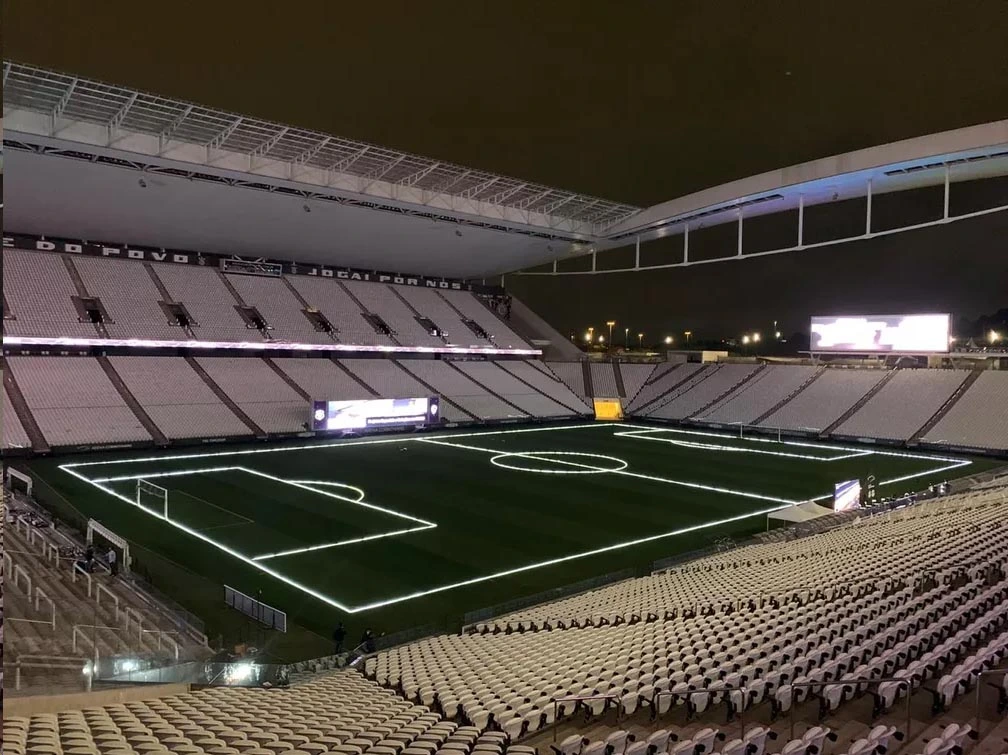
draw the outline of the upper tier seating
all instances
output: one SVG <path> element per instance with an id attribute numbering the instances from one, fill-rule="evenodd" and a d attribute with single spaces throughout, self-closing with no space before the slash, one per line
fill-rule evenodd
<path id="1" fill-rule="evenodd" d="M 46 441 L 53 446 L 152 440 L 151 436 L 126 404 L 95 359 L 83 357 L 55 357 L 16 356 L 7 358 L 7 362 Z"/>
<path id="2" fill-rule="evenodd" d="M 319 310 L 338 331 L 337 336 L 341 343 L 364 345 L 393 345 L 392 339 L 378 332 L 374 328 L 364 317 L 360 306 L 348 293 L 337 279 L 306 276 L 288 276 L 287 280 L 291 285 L 309 305 Z"/>
<path id="3" fill-rule="evenodd" d="M 417 315 L 396 294 L 389 285 L 352 281 L 346 281 L 342 283 L 352 295 L 366 307 L 368 311 L 379 316 L 392 330 L 395 340 L 401 344 L 439 347 L 445 345 L 445 340 L 430 333 L 416 320 Z"/>
<path id="4" fill-rule="evenodd" d="M 934 415 L 971 373 L 964 370 L 900 369 L 886 384 L 849 418 L 834 430 L 836 434 L 853 436 L 904 440 L 908 439 Z"/>
<path id="5" fill-rule="evenodd" d="M 2 448 L 27 448 L 32 445 L 14 409 L 5 387 L 3 393 L 2 415 L 0 415 L 0 426 L 2 426 Z"/>
<path id="6" fill-rule="evenodd" d="M 233 342 L 261 342 L 264 338 L 259 331 L 248 326 L 235 308 L 239 303 L 226 285 L 223 275 L 217 269 L 183 265 L 163 264 L 152 267 L 174 302 L 184 305 L 192 319 L 191 329 L 198 340 Z"/>
<path id="7" fill-rule="evenodd" d="M 750 424 L 789 396 L 819 372 L 820 368 L 804 366 L 778 365 L 771 365 L 731 394 L 703 413 L 698 419 L 704 421 L 731 424 Z"/>
<path id="8" fill-rule="evenodd" d="M 3 323 L 5 334 L 26 336 L 98 338 L 98 332 L 91 323 L 81 321 L 72 301 L 77 292 L 61 257 L 57 255 L 28 252 L 4 248 L 2 257 L 3 293 L 14 319 L 5 319 Z"/>
<path id="9" fill-rule="evenodd" d="M 531 348 L 472 292 L 432 289 L 302 275 L 275 277 L 224 273 L 213 267 L 4 249 L 3 254 L 3 288 L 10 315 L 3 327 L 9 335 L 56 337 L 103 337 L 91 322 L 81 322 L 73 300 L 79 294 L 70 270 L 78 272 L 83 294 L 99 298 L 107 317 L 105 328 L 110 338 L 138 338 L 162 340 L 188 340 L 191 336 L 162 309 L 161 302 L 182 304 L 192 321 L 190 327 L 197 340 L 231 342 L 285 341 L 299 343 L 444 347 L 448 343 L 468 347 Z M 247 324 L 237 308 L 243 304 L 255 308 L 267 327 L 264 332 Z M 310 320 L 304 310 L 317 309 L 334 329 L 330 335 Z M 368 313 L 381 318 L 392 332 L 391 336 L 379 332 L 381 325 L 368 322 Z M 447 336 L 433 335 L 417 318 L 427 318 Z M 483 339 L 463 322 L 470 319 L 488 335 Z"/>
<path id="10" fill-rule="evenodd" d="M 623 363 L 617 363 L 616 367 L 621 373 L 626 395 L 624 403 L 628 405 L 634 399 L 645 383 L 649 379 L 656 369 L 656 365 L 652 364 Z"/>
<path id="11" fill-rule="evenodd" d="M 304 307 L 290 288 L 281 280 L 259 276 L 234 274 L 225 276 L 241 297 L 246 305 L 254 307 L 270 326 L 269 334 L 272 339 L 300 343 L 333 343 L 333 338 L 327 333 L 316 330 L 303 312 Z"/>
<path id="12" fill-rule="evenodd" d="M 677 390 L 669 400 L 660 400 L 646 410 L 647 415 L 668 419 L 683 419 L 699 411 L 736 385 L 745 380 L 760 368 L 756 365 L 740 364 L 723 364 L 715 367 L 698 376 L 695 381 L 691 381 L 688 388 Z"/>
<path id="13" fill-rule="evenodd" d="M 650 703 L 656 691 L 707 690 L 690 698 L 691 713 L 698 714 L 728 699 L 735 713 L 768 700 L 778 712 L 810 696 L 806 688 L 792 688 L 789 682 L 901 675 L 917 688 L 930 676 L 951 668 L 961 650 L 997 640 L 1008 631 L 1008 586 L 1001 571 L 991 580 L 991 564 L 1008 562 L 1004 522 L 1008 504 L 1002 488 L 931 501 L 789 543 L 750 546 L 694 562 L 671 572 L 628 582 L 525 611 L 482 627 L 530 628 L 533 621 L 540 630 L 439 636 L 380 653 L 365 666 L 380 684 L 401 685 L 406 698 L 441 706 L 449 713 L 459 708 L 478 727 L 499 726 L 512 737 L 547 726 L 554 720 L 554 700 L 575 695 L 607 695 L 614 699 L 560 703 L 559 715 L 569 715 L 577 707 L 595 716 L 614 706 L 628 713 Z M 822 696 L 830 711 L 847 701 L 857 690 L 841 688 Z M 889 709 L 904 692 L 896 685 L 878 690 L 881 709 Z M 668 696 L 659 703 L 661 713 L 674 704 Z M 727 691 L 744 684 L 747 693 Z M 546 621 L 553 631 L 540 631 Z"/>
<path id="14" fill-rule="evenodd" d="M 179 439 L 249 435 L 251 431 L 218 397 L 182 357 L 158 356 L 116 356 L 109 359 L 129 390 L 157 426 L 168 438 Z"/>
<path id="15" fill-rule="evenodd" d="M 485 332 L 491 336 L 497 348 L 516 348 L 525 349 L 530 348 L 528 344 L 505 324 L 499 317 L 476 298 L 473 294 L 463 291 L 443 290 L 437 292 L 455 309 L 459 311 L 461 315 L 477 323 Z"/>
<path id="16" fill-rule="evenodd" d="M 144 265 L 130 260 L 105 259 L 94 257 L 74 257 L 73 263 L 80 275 L 89 295 L 100 298 L 111 321 L 104 324 L 111 338 L 137 338 L 167 340 L 188 340 L 189 336 L 179 324 L 170 324 L 168 317 L 158 304 L 162 297 Z"/>
<path id="17" fill-rule="evenodd" d="M 829 369 L 793 399 L 759 424 L 765 427 L 820 432 L 838 419 L 853 406 L 880 381 L 888 374 L 882 370 L 847 369 Z"/>
<path id="18" fill-rule="evenodd" d="M 991 449 L 1008 449 L 1008 371 L 985 371 L 923 438 L 928 442 Z"/>

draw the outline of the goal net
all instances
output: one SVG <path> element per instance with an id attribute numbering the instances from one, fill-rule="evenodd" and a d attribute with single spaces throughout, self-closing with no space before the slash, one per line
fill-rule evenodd
<path id="1" fill-rule="evenodd" d="M 136 484 L 136 503 L 138 507 L 145 509 L 167 520 L 169 516 L 168 503 L 168 489 L 143 479 L 137 479 Z"/>

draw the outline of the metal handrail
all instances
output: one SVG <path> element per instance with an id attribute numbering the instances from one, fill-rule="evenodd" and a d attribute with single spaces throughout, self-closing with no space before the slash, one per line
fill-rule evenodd
<path id="1" fill-rule="evenodd" d="M 812 682 L 792 682 L 787 685 L 792 691 L 792 703 L 789 711 L 790 731 L 790 740 L 794 739 L 795 722 L 794 717 L 795 705 L 793 697 L 795 687 L 808 688 L 823 688 L 831 686 L 862 685 L 878 685 L 882 683 L 893 682 L 907 686 L 906 707 L 906 728 L 905 735 L 908 742 L 910 738 L 911 714 L 910 704 L 913 691 L 911 680 L 906 678 L 898 677 L 884 677 L 876 679 L 857 678 Z"/>
<path id="2" fill-rule="evenodd" d="M 985 677 L 999 674 L 1003 675 L 1008 674 L 1008 669 L 1002 668 L 997 669 L 989 669 L 982 671 L 977 674 L 977 678 L 975 702 L 975 719 L 973 728 L 979 731 L 980 723 L 980 714 L 981 692 L 983 685 L 980 681 Z"/>
<path id="3" fill-rule="evenodd" d="M 674 699 L 685 698 L 688 704 L 691 697 L 696 695 L 705 694 L 709 695 L 718 692 L 723 692 L 727 693 L 730 702 L 730 693 L 737 691 L 742 692 L 744 701 L 749 689 L 746 685 L 732 686 L 725 686 L 713 691 L 708 688 L 689 690 L 684 693 L 667 690 L 656 691 L 652 698 L 651 702 L 654 719 L 657 720 L 660 715 L 660 710 L 658 704 L 662 697 L 670 697 Z M 744 739 L 745 725 L 745 706 L 743 705 L 739 711 L 739 718 L 742 735 L 740 738 Z"/>
<path id="4" fill-rule="evenodd" d="M 40 600 L 44 600 L 49 603 L 51 611 L 51 626 L 54 632 L 56 628 L 56 610 L 54 602 L 40 586 L 36 586 L 35 591 L 35 599 L 34 604 L 36 612 L 40 610 Z"/>
<path id="5" fill-rule="evenodd" d="M 611 695 L 601 694 L 599 695 L 573 696 L 558 698 L 553 700 L 554 709 L 553 730 L 553 741 L 556 742 L 557 735 L 558 717 L 559 704 L 563 702 L 577 702 L 589 700 L 597 700 L 602 699 L 615 701 L 618 703 L 620 695 Z M 620 710 L 617 706 L 617 721 L 621 720 Z"/>

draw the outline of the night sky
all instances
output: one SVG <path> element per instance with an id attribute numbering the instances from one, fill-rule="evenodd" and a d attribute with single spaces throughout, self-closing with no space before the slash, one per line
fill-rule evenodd
<path id="1" fill-rule="evenodd" d="M 979 2 L 626 2 L 379 2 L 160 2 L 4 0 L 3 57 L 76 73 L 272 120 L 303 126 L 643 206 L 762 171 L 893 140 L 1008 117 L 1008 1 Z M 679 325 L 729 332 L 743 327 L 767 301 L 766 317 L 802 322 L 810 309 L 864 308 L 902 310 L 942 298 L 972 317 L 1008 304 L 1008 259 L 1004 221 L 958 226 L 834 250 L 636 276 L 515 280 L 515 290 L 562 329 L 611 317 L 639 329 L 658 330 Z M 597 294 L 612 298 L 603 313 Z"/>

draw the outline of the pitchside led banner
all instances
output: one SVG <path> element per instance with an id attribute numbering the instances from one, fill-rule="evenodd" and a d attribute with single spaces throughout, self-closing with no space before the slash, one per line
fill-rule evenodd
<path id="1" fill-rule="evenodd" d="M 811 318 L 810 339 L 810 351 L 827 351 L 861 353 L 873 352 L 920 353 L 949 352 L 950 316 L 946 314 L 920 314 L 914 315 L 819 316 Z"/>
<path id="2" fill-rule="evenodd" d="M 334 430 L 360 430 L 387 427 L 410 427 L 437 423 L 440 417 L 438 397 L 423 398 L 321 401 L 314 401 L 312 406 L 311 427 L 315 431 Z"/>

